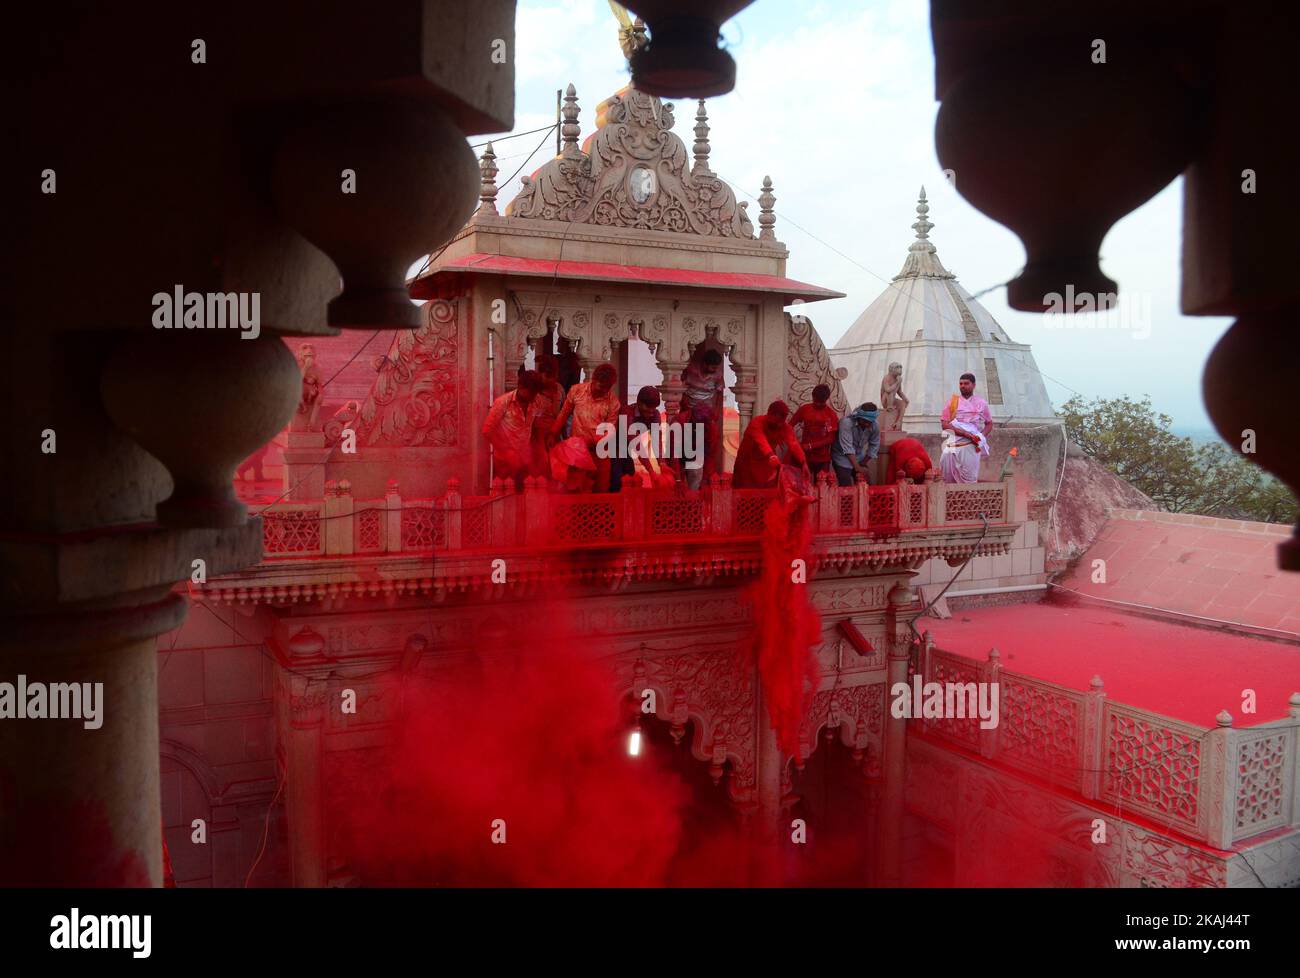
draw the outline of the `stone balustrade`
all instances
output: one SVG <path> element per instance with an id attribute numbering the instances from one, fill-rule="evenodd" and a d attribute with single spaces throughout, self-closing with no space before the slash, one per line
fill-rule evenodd
<path id="1" fill-rule="evenodd" d="M 403 499 L 396 483 L 390 483 L 383 499 L 355 500 L 347 480 L 326 483 L 323 500 L 278 502 L 262 510 L 264 559 L 456 551 L 527 546 L 565 546 L 635 542 L 688 538 L 759 537 L 768 507 L 776 498 L 777 490 L 735 489 L 729 476 L 715 476 L 706 490 L 646 489 L 630 478 L 621 493 L 571 494 L 556 492 L 546 480 L 529 478 L 521 494 L 507 480 L 495 480 L 488 496 L 463 495 L 455 478 L 441 498 Z M 1014 481 L 960 485 L 941 483 L 841 487 L 825 478 L 817 484 L 811 519 L 816 534 L 862 534 L 885 537 L 913 531 L 982 526 L 981 515 L 992 525 L 1014 522 Z"/>
<path id="2" fill-rule="evenodd" d="M 913 719 L 921 732 L 975 753 L 992 762 L 1048 782 L 1121 813 L 1130 813 L 1218 849 L 1229 850 L 1237 843 L 1280 829 L 1300 826 L 1300 787 L 1298 783 L 1300 692 L 1289 697 L 1289 719 L 1238 729 L 1227 711 L 1219 713 L 1217 726 L 1209 729 L 1107 699 L 1101 678 L 1095 676 L 1088 691 L 1075 690 L 1002 668 L 996 648 L 981 662 L 936 648 L 927 633 L 913 668 L 925 683 L 998 683 L 999 723 L 985 730 L 977 719 Z"/>

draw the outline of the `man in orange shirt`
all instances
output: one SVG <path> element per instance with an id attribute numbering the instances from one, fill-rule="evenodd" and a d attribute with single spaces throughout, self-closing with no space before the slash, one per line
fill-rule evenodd
<path id="1" fill-rule="evenodd" d="M 605 433 L 599 428 L 602 423 L 616 424 L 622 406 L 620 398 L 614 387 L 618 379 L 618 371 L 611 363 L 601 363 L 593 372 L 590 381 L 573 385 L 552 428 L 552 438 L 559 439 L 570 415 L 573 419 L 571 438 L 580 438 L 592 456 L 596 469 L 594 492 L 608 492 L 611 467 L 611 459 L 607 456 L 602 458 L 595 448 Z"/>
<path id="2" fill-rule="evenodd" d="M 831 393 L 829 385 L 819 384 L 812 390 L 812 403 L 801 405 L 790 420 L 791 427 L 801 427 L 800 441 L 812 477 L 831 466 L 831 446 L 836 437 L 839 418 L 837 413 L 827 404 Z"/>
<path id="3" fill-rule="evenodd" d="M 733 485 L 737 488 L 772 488 L 776 485 L 782 462 L 777 449 L 785 448 L 786 461 L 807 468 L 807 460 L 792 427 L 787 422 L 789 407 L 779 399 L 770 404 L 766 414 L 753 419 L 745 431 L 738 450 L 733 475 Z"/>
<path id="4" fill-rule="evenodd" d="M 534 371 L 525 371 L 520 377 L 517 389 L 495 398 L 482 428 L 482 433 L 492 446 L 495 473 L 502 478 L 513 478 L 521 491 L 523 479 L 528 473 L 532 457 L 532 437 L 537 405 L 536 398 L 542 387 L 542 378 Z"/>

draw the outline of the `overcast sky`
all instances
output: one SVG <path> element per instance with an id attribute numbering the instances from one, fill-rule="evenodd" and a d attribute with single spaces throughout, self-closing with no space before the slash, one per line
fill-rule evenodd
<path id="1" fill-rule="evenodd" d="M 832 346 L 899 270 L 912 239 L 917 189 L 924 183 L 930 202 L 931 236 L 945 265 L 972 294 L 1015 277 L 1025 258 L 1017 236 L 971 207 L 945 181 L 934 150 L 933 62 L 926 0 L 839 0 L 793 4 L 759 0 L 723 27 L 725 43 L 739 64 L 736 90 L 708 102 L 712 170 L 753 199 L 765 175 L 771 175 L 777 198 L 777 237 L 790 248 L 789 276 L 847 293 L 847 298 L 816 303 L 807 310 L 827 346 Z M 1178 307 L 1181 228 L 1181 180 L 1115 225 L 1102 246 L 1102 268 L 1119 283 L 1124 328 L 1086 328 L 1095 317 L 1076 317 L 1079 328 L 1054 328 L 1053 319 L 1009 310 L 1002 287 L 979 298 L 1014 340 L 1031 344 L 1050 398 L 1058 406 L 1076 391 L 1088 396 L 1146 395 L 1182 429 L 1209 428 L 1200 393 L 1202 365 L 1230 319 L 1181 316 Z M 626 65 L 617 44 L 617 24 L 605 0 L 519 0 L 516 30 L 516 133 L 553 123 L 556 89 L 573 82 L 580 100 L 582 140 L 592 131 L 595 105 L 627 82 Z M 518 180 L 505 181 L 522 163 L 529 174 L 554 153 L 554 134 L 529 161 L 542 133 L 497 142 L 501 206 L 518 191 Z M 694 102 L 677 105 L 675 130 L 691 150 Z"/>

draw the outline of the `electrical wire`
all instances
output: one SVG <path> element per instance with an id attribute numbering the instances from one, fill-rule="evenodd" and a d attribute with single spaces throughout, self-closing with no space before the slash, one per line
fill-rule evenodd
<path id="1" fill-rule="evenodd" d="M 269 827 L 271 818 L 278 800 L 287 780 L 287 770 L 282 772 L 277 790 L 268 807 L 264 827 L 264 833 L 259 851 L 245 878 L 243 888 L 247 888 L 252 877 L 264 854 L 269 837 Z"/>

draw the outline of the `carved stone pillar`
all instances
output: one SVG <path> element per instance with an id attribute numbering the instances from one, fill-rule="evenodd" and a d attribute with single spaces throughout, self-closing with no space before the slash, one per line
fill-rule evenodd
<path id="1" fill-rule="evenodd" d="M 71 719 L 0 722 L 0 852 L 41 854 L 39 862 L 0 864 L 3 882 L 48 885 L 160 884 L 161 861 L 155 636 L 179 627 L 185 602 L 168 591 L 201 566 L 209 577 L 256 563 L 261 557 L 261 527 L 230 494 L 232 467 L 289 421 L 301 384 L 292 357 L 272 333 L 324 333 L 325 303 L 343 286 L 330 318 L 345 325 L 416 324 L 403 280 L 410 260 L 442 242 L 472 210 L 480 180 L 464 136 L 513 126 L 513 57 L 492 60 L 493 45 L 514 47 L 512 0 L 446 6 L 401 0 L 379 17 L 294 2 L 257 8 L 257 30 L 247 29 L 252 8 L 239 2 L 206 15 L 200 41 L 178 40 L 176 18 L 144 11 L 58 5 L 25 8 L 17 30 L 30 42 L 14 53 L 13 78 L 42 77 L 46 84 L 6 90 L 17 99 L 14 172 L 48 176 L 42 192 L 19 195 L 7 217 L 20 248 L 0 334 L 3 416 L 17 419 L 3 450 L 9 494 L 0 525 L 0 680 L 103 684 L 98 727 Z M 97 259 L 82 264 L 75 289 L 66 287 L 68 242 Z M 228 292 L 253 320 L 233 329 L 218 304 Z M 88 93 L 116 108 L 112 113 L 77 113 Z M 185 307 L 159 319 L 160 304 L 181 289 Z"/>
<path id="2" fill-rule="evenodd" d="M 782 835 L 784 758 L 779 748 L 775 730 L 771 723 L 766 704 L 756 675 L 756 693 L 755 697 L 757 745 L 754 808 L 749 827 L 754 855 L 752 867 L 752 884 L 759 886 L 778 886 L 783 883 L 781 868 L 785 862 L 787 835 Z"/>
<path id="3" fill-rule="evenodd" d="M 906 766 L 906 720 L 892 715 L 889 705 L 894 684 L 907 682 L 909 644 L 906 635 L 906 621 L 901 614 L 912 602 L 912 590 L 905 584 L 900 583 L 890 593 L 886 616 L 887 639 L 889 643 L 887 667 L 883 784 L 878 812 L 877 849 L 878 883 L 883 886 L 901 886 L 902 828 Z"/>
<path id="4" fill-rule="evenodd" d="M 285 797 L 288 825 L 293 885 L 301 887 L 321 887 L 327 884 L 327 859 L 322 777 L 323 773 L 323 740 L 328 691 L 325 679 L 305 673 L 303 667 L 323 660 L 325 639 L 311 628 L 304 628 L 288 639 L 285 645 L 286 656 L 282 656 L 276 685 Z"/>

